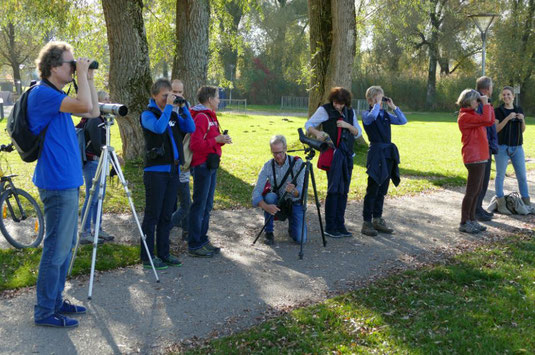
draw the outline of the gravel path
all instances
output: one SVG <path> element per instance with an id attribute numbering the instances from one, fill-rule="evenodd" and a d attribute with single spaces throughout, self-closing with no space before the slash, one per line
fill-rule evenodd
<path id="1" fill-rule="evenodd" d="M 183 266 L 159 272 L 161 283 L 156 283 L 152 272 L 138 266 L 97 274 L 91 302 L 87 300 L 88 276 L 69 281 L 66 291 L 67 297 L 88 307 L 88 314 L 80 317 L 80 327 L 67 331 L 33 326 L 34 288 L 22 290 L 13 297 L 6 293 L 0 296 L 0 310 L 2 317 L 0 328 L 0 353 L 50 353 L 61 354 L 158 353 L 179 342 L 225 334 L 248 327 L 270 316 L 299 305 L 320 301 L 334 294 L 352 289 L 389 273 L 420 265 L 425 262 L 442 260 L 453 253 L 507 234 L 532 229 L 535 224 L 535 216 L 497 217 L 487 224 L 490 230 L 477 237 L 459 233 L 457 229 L 463 189 L 447 189 L 436 192 L 387 200 L 385 204 L 385 218 L 395 226 L 396 234 L 370 238 L 360 234 L 362 203 L 350 203 L 347 209 L 348 228 L 355 233 L 355 237 L 336 240 L 328 239 L 327 247 L 322 246 L 315 206 L 308 206 L 309 241 L 306 245 L 304 259 L 298 259 L 298 246 L 289 241 L 282 223 L 276 223 L 276 246 L 269 247 L 260 243 L 250 245 L 263 223 L 259 211 L 251 209 L 216 211 L 212 214 L 210 233 L 213 243 L 223 247 L 221 255 L 212 259 L 197 259 L 182 255 Z M 104 226 L 124 243 L 137 242 L 137 232 L 131 215 L 105 215 Z M 175 249 L 184 250 L 178 229 L 172 229 L 172 240 Z M 506 178 L 507 191 L 516 190 L 516 180 Z M 534 186 L 535 174 L 530 172 L 529 183 Z M 495 194 L 491 189 L 487 197 Z"/>

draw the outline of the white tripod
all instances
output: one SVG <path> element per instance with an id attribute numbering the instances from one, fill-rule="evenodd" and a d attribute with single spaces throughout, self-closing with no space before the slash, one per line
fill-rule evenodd
<path id="1" fill-rule="evenodd" d="M 85 224 L 89 214 L 91 204 L 95 195 L 96 189 L 98 185 L 98 195 L 97 216 L 94 235 L 90 279 L 88 295 L 88 299 L 92 299 L 92 292 L 98 242 L 98 238 L 101 222 L 101 213 L 106 179 L 110 174 L 110 162 L 117 173 L 119 180 L 123 186 L 130 205 L 131 210 L 135 220 L 145 249 L 148 255 L 150 255 L 146 241 L 146 237 L 143 232 L 128 187 L 120 166 L 115 150 L 110 144 L 110 128 L 114 121 L 114 117 L 110 114 L 105 116 L 105 122 L 104 122 L 106 134 L 106 145 L 102 147 L 101 153 L 96 173 L 92 181 L 92 186 L 90 194 L 82 220 L 82 229 Z M 70 276 L 79 244 L 79 236 L 77 236 L 75 246 L 73 251 L 68 273 Z M 157 282 L 160 282 L 158 275 L 151 258 L 149 256 L 149 260 Z"/>

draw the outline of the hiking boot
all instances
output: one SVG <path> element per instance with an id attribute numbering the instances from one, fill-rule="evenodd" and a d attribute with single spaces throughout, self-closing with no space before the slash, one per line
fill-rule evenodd
<path id="1" fill-rule="evenodd" d="M 64 316 L 58 313 L 40 320 L 35 320 L 35 325 L 40 326 L 45 326 L 61 328 L 68 328 L 77 327 L 79 323 L 77 320 Z"/>
<path id="2" fill-rule="evenodd" d="M 64 314 L 85 314 L 86 312 L 86 308 L 82 306 L 76 305 L 71 304 L 68 300 L 64 300 L 62 305 L 58 311 L 57 312 L 57 313 Z"/>
<path id="3" fill-rule="evenodd" d="M 168 265 L 161 260 L 160 258 L 156 257 L 152 259 L 152 261 L 156 270 L 164 270 L 168 268 Z M 152 267 L 149 260 L 142 262 L 143 266 L 143 268 L 147 269 L 151 269 Z"/>
<path id="4" fill-rule="evenodd" d="M 343 237 L 352 237 L 353 235 L 352 233 L 347 230 L 345 226 L 342 226 L 342 227 L 338 229 L 339 234 Z"/>
<path id="5" fill-rule="evenodd" d="M 476 221 L 468 221 L 468 223 L 470 223 L 476 228 L 480 231 L 482 232 L 487 230 L 487 227 L 482 225 Z"/>
<path id="6" fill-rule="evenodd" d="M 105 241 L 113 241 L 115 237 L 109 234 L 103 230 L 100 230 L 98 234 L 99 234 L 99 239 L 101 238 Z"/>
<path id="7" fill-rule="evenodd" d="M 94 238 L 91 234 L 82 234 L 80 237 L 79 242 L 80 244 L 85 245 L 89 244 L 93 244 Z M 98 240 L 97 244 L 100 245 L 104 243 L 104 241 L 103 239 L 99 237 Z"/>
<path id="8" fill-rule="evenodd" d="M 170 254 L 167 258 L 163 258 L 161 259 L 166 265 L 170 266 L 179 267 L 183 265 L 177 257 Z"/>
<path id="9" fill-rule="evenodd" d="M 209 243 L 205 245 L 207 249 L 212 251 L 215 254 L 219 254 L 221 249 L 220 247 L 217 247 L 211 244 L 211 242 L 207 242 Z"/>
<path id="10" fill-rule="evenodd" d="M 505 197 L 499 197 L 496 199 L 497 205 L 497 211 L 502 214 L 509 215 L 511 215 L 512 214 L 507 207 Z"/>
<path id="11" fill-rule="evenodd" d="M 324 232 L 325 236 L 332 238 L 339 238 L 343 237 L 341 233 L 337 231 L 331 231 L 325 230 Z"/>
<path id="12" fill-rule="evenodd" d="M 482 213 L 480 213 L 476 212 L 475 217 L 477 221 L 480 221 L 484 222 L 491 221 L 492 217 L 486 214 Z"/>
<path id="13" fill-rule="evenodd" d="M 460 232 L 472 234 L 476 234 L 480 232 L 480 230 L 471 223 L 469 222 L 471 221 L 467 221 L 465 224 L 461 223 L 459 226 L 459 230 Z"/>
<path id="14" fill-rule="evenodd" d="M 265 235 L 264 244 L 269 245 L 275 245 L 274 236 L 273 232 L 266 232 Z"/>
<path id="15" fill-rule="evenodd" d="M 531 207 L 530 201 L 530 197 L 522 197 L 522 200 L 525 205 L 526 206 L 529 213 L 531 214 L 535 213 L 535 210 L 532 205 Z"/>
<path id="16" fill-rule="evenodd" d="M 391 228 L 387 227 L 385 220 L 382 218 L 374 218 L 373 221 L 373 228 L 379 232 L 389 234 L 393 233 L 394 230 Z"/>
<path id="17" fill-rule="evenodd" d="M 366 221 L 364 221 L 362 226 L 361 233 L 368 236 L 377 236 L 377 234 L 378 234 L 373 225 L 372 222 Z"/>
<path id="18" fill-rule="evenodd" d="M 193 257 L 199 257 L 210 258 L 214 256 L 214 252 L 213 251 L 208 249 L 206 245 L 198 249 L 188 251 L 188 254 Z"/>

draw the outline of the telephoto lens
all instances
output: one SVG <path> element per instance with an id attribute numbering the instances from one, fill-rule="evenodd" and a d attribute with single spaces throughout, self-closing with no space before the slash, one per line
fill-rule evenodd
<path id="1" fill-rule="evenodd" d="M 101 114 L 112 114 L 118 116 L 126 116 L 128 112 L 128 110 L 127 106 L 120 104 L 107 104 L 99 103 L 99 107 Z"/>

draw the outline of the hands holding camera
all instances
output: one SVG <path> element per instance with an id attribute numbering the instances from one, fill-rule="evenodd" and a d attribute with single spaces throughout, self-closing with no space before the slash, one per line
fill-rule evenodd
<path id="1" fill-rule="evenodd" d="M 524 115 L 520 113 L 511 112 L 505 119 L 507 121 L 523 121 L 524 119 Z"/>
<path id="2" fill-rule="evenodd" d="M 226 129 L 223 133 L 216 137 L 215 138 L 215 139 L 217 143 L 226 144 L 232 144 L 232 140 L 230 136 L 227 134 L 228 132 Z"/>

